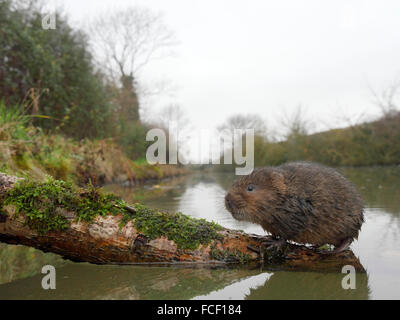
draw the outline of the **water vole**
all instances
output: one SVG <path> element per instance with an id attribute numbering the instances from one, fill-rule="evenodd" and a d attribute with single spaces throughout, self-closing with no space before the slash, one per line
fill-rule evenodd
<path id="1" fill-rule="evenodd" d="M 353 185 L 339 173 L 333 169 L 318 164 L 305 162 L 295 162 L 276 167 L 267 167 L 255 169 L 250 175 L 244 176 L 234 182 L 225 199 L 225 206 L 235 219 L 249 221 L 261 225 L 263 229 L 279 240 L 276 244 L 281 245 L 288 240 L 320 246 L 326 244 L 333 244 L 336 248 L 334 252 L 340 252 L 346 249 L 358 234 L 364 220 L 363 213 L 363 202 L 359 193 Z"/>

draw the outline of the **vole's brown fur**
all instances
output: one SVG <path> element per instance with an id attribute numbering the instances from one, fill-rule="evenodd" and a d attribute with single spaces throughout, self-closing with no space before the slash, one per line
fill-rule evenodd
<path id="1" fill-rule="evenodd" d="M 345 178 L 335 170 L 318 164 L 305 162 L 295 162 L 276 167 L 268 167 L 255 169 L 250 175 L 242 177 L 234 183 L 225 198 L 225 205 L 235 219 L 251 221 L 260 225 L 274 236 L 286 240 L 292 240 L 299 243 L 307 243 L 315 245 L 332 244 L 339 247 L 345 241 L 350 241 L 357 237 L 364 219 L 363 214 L 363 202 L 356 188 Z"/>

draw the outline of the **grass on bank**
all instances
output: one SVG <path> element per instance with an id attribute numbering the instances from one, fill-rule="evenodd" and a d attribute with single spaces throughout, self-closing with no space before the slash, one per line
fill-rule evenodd
<path id="1" fill-rule="evenodd" d="M 23 108 L 17 106 L 9 108 L 0 100 L 0 171 L 9 174 L 38 179 L 42 179 L 49 175 L 55 178 L 83 185 L 90 181 L 97 185 L 113 182 L 136 182 L 149 179 L 158 179 L 182 173 L 182 169 L 169 166 L 162 166 L 150 165 L 141 159 L 134 161 L 129 159 L 121 149 L 112 139 L 96 140 L 85 139 L 78 141 L 56 134 L 47 134 L 40 128 L 31 125 L 31 116 L 24 114 Z"/>

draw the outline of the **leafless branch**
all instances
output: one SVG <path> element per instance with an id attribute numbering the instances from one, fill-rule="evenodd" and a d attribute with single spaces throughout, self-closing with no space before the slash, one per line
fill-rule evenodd
<path id="1" fill-rule="evenodd" d="M 398 107 L 398 101 L 400 90 L 400 80 L 397 80 L 391 85 L 380 93 L 377 93 L 375 89 L 372 88 L 372 86 L 368 86 L 371 94 L 373 98 L 373 103 L 378 106 L 382 113 L 383 117 L 389 117 L 398 112 L 399 108 Z"/>
<path id="2" fill-rule="evenodd" d="M 172 47 L 177 44 L 174 34 L 164 25 L 162 15 L 154 13 L 146 8 L 135 6 L 129 8 L 102 15 L 93 21 L 89 27 L 94 53 L 98 61 L 103 65 L 106 72 L 115 80 L 120 80 L 116 77 L 127 76 L 131 76 L 135 77 L 140 70 L 152 60 L 161 57 L 167 56 Z"/>

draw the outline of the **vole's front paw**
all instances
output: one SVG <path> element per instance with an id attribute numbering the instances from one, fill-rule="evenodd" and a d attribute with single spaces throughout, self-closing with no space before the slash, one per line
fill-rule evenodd
<path id="1" fill-rule="evenodd" d="M 258 253 L 260 257 L 261 262 L 262 261 L 264 260 L 264 256 L 265 250 L 273 250 L 271 249 L 280 250 L 285 244 L 286 246 L 286 240 L 284 239 L 274 239 L 268 236 L 269 237 L 264 238 L 258 248 L 253 247 L 248 245 L 248 249 L 252 250 L 254 252 Z"/>
<path id="2" fill-rule="evenodd" d="M 277 250 L 281 249 L 287 243 L 285 239 L 281 238 L 277 239 L 268 238 L 263 241 L 263 245 L 264 244 L 266 250 L 276 249 Z"/>

